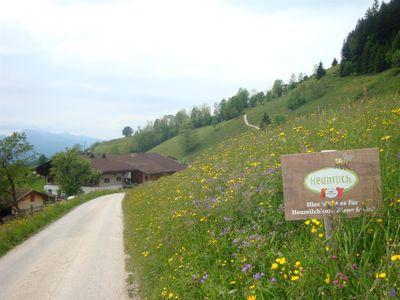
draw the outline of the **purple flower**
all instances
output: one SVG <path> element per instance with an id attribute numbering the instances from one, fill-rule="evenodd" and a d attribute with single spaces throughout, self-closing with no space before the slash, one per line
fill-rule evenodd
<path id="1" fill-rule="evenodd" d="M 391 297 L 397 297 L 397 292 L 394 287 L 393 289 L 389 291 L 388 296 Z"/>
<path id="2" fill-rule="evenodd" d="M 335 255 L 332 255 L 330 258 L 333 260 L 337 260 L 339 258 Z"/>
<path id="3" fill-rule="evenodd" d="M 202 276 L 201 283 L 204 284 L 205 283 L 209 275 L 206 273 Z"/>
<path id="4" fill-rule="evenodd" d="M 275 172 L 277 170 L 274 168 L 270 168 L 266 170 L 265 173 L 267 174 L 271 174 Z"/>
<path id="5" fill-rule="evenodd" d="M 247 264 L 242 268 L 242 272 L 246 272 L 250 267 L 251 269 L 251 264 Z"/>
<path id="6" fill-rule="evenodd" d="M 224 235 L 228 234 L 229 230 L 228 228 L 224 228 L 222 232 L 219 234 L 222 236 L 226 236 Z"/>
<path id="7" fill-rule="evenodd" d="M 276 283 L 277 281 L 278 280 L 274 277 L 270 280 L 272 283 Z"/>
<path id="8" fill-rule="evenodd" d="M 266 275 L 262 272 L 260 273 L 255 273 L 253 276 L 253 277 L 255 280 L 259 280 L 260 278 L 265 276 Z"/>

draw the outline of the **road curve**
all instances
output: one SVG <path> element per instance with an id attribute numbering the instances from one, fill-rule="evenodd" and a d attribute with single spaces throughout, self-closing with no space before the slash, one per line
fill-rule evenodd
<path id="1" fill-rule="evenodd" d="M 124 261 L 122 209 L 121 204 L 124 194 L 120 193 L 100 197 L 81 205 L 69 213 L 17 247 L 0 259 L 0 299 L 28 299 L 32 300 L 53 299 L 86 299 L 127 299 L 126 277 Z"/>
<path id="2" fill-rule="evenodd" d="M 247 116 L 247 114 L 245 114 L 244 117 L 244 121 L 246 125 L 255 129 L 259 130 L 260 128 L 259 127 L 248 123 Z"/>

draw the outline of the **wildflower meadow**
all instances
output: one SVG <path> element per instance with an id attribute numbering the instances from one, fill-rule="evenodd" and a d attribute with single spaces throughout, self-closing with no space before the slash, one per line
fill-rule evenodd
<path id="1" fill-rule="evenodd" d="M 259 130 L 250 131 L 237 138 L 226 141 L 205 152 L 184 171 L 132 189 L 123 201 L 125 228 L 125 247 L 129 255 L 128 268 L 132 273 L 130 281 L 138 281 L 143 299 L 322 299 L 379 299 L 400 297 L 400 221 L 398 217 L 400 206 L 400 97 L 396 94 L 380 98 L 356 100 L 338 108 L 319 109 L 310 114 L 295 117 L 278 126 L 268 126 L 265 131 Z M 327 149 L 339 150 L 368 148 L 379 146 L 384 207 L 380 214 L 350 219 L 343 215 L 337 216 L 335 229 L 330 244 L 325 241 L 323 220 L 285 221 L 280 156 L 284 154 L 315 152 Z"/>

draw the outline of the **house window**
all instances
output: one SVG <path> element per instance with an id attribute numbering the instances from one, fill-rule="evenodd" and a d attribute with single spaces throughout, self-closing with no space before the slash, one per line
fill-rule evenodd
<path id="1" fill-rule="evenodd" d="M 48 177 L 47 178 L 47 183 L 53 184 L 54 182 L 54 177 L 50 176 Z"/>
<path id="2" fill-rule="evenodd" d="M 145 181 L 149 181 L 147 180 L 149 179 L 147 175 L 145 177 Z"/>
<path id="3" fill-rule="evenodd" d="M 117 182 L 120 182 L 122 179 L 119 175 L 116 179 Z"/>
<path id="4" fill-rule="evenodd" d="M 33 202 L 35 201 L 35 197 L 33 193 L 31 193 L 30 197 L 30 201 Z"/>
<path id="5" fill-rule="evenodd" d="M 104 178 L 104 183 L 110 183 L 110 178 Z"/>

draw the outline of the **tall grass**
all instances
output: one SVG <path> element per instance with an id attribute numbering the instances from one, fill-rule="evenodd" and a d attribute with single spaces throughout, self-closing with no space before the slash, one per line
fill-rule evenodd
<path id="1" fill-rule="evenodd" d="M 341 107 L 317 111 L 308 115 L 296 117 L 277 127 L 270 127 L 265 131 L 252 131 L 208 150 L 184 172 L 135 188 L 128 193 L 123 202 L 126 250 L 130 256 L 127 268 L 137 273 L 144 298 L 195 299 L 376 299 L 387 298 L 398 294 L 400 274 L 400 223 L 398 216 L 400 205 L 400 97 L 394 96 L 362 100 Z M 351 219 L 337 215 L 333 242 L 327 246 L 325 241 L 322 220 L 288 221 L 284 220 L 280 154 L 314 152 L 326 149 L 355 149 L 379 146 L 382 172 L 384 207 L 381 216 Z"/>
<path id="2" fill-rule="evenodd" d="M 58 219 L 77 206 L 88 201 L 100 196 L 117 192 L 118 191 L 106 190 L 88 193 L 88 194 L 78 196 L 71 200 L 59 202 L 45 206 L 43 210 L 35 213 L 31 215 L 27 215 L 0 225 L 0 257 L 2 256 L 14 247 L 22 242 L 31 236 L 50 223 Z"/>

